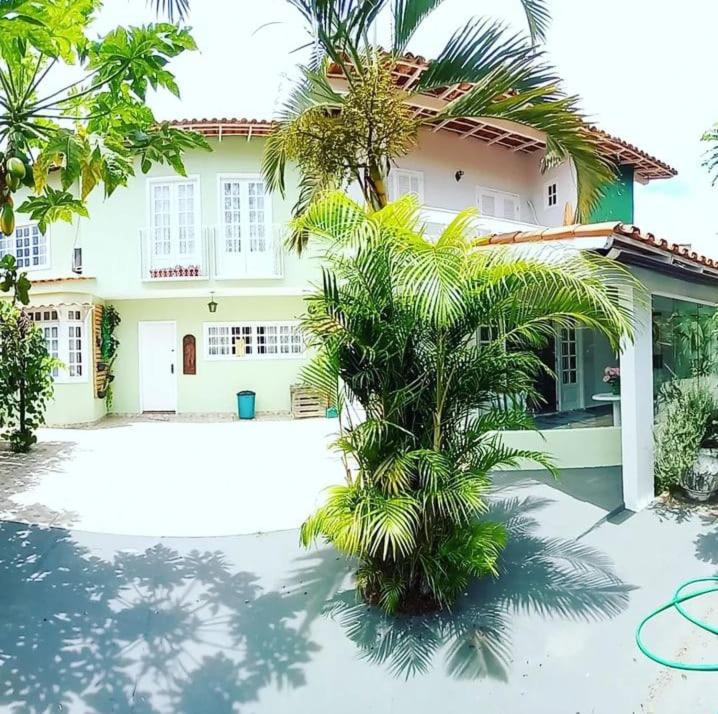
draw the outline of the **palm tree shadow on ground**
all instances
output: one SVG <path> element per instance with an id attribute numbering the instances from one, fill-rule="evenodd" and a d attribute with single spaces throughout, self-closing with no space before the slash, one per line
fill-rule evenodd
<path id="1" fill-rule="evenodd" d="M 257 575 L 234 568 L 222 551 L 192 551 L 182 554 L 163 543 L 139 552 L 116 552 L 111 546 L 105 558 L 103 540 L 92 550 L 79 544 L 69 531 L 5 523 L 0 526 L 0 678 L 0 708 L 31 714 L 49 711 L 82 712 L 184 713 L 235 714 L 257 700 L 261 689 L 304 686 L 303 667 L 319 648 L 296 624 L 305 599 L 299 592 L 283 593 L 261 587 Z"/>
<path id="2" fill-rule="evenodd" d="M 425 673 L 442 659 L 448 674 L 457 679 L 493 678 L 508 681 L 508 666 L 513 656 L 511 639 L 512 616 L 517 613 L 529 613 L 542 618 L 554 617 L 584 621 L 600 621 L 615 617 L 628 605 L 629 592 L 634 588 L 618 579 L 610 560 L 598 551 L 577 541 L 539 537 L 534 534 L 538 524 L 534 513 L 549 504 L 549 500 L 528 497 L 494 501 L 486 518 L 505 522 L 509 535 L 509 543 L 501 558 L 499 578 L 476 581 L 451 611 L 425 616 L 387 616 L 379 610 L 358 601 L 353 590 L 341 591 L 327 601 L 323 612 L 338 622 L 350 640 L 355 643 L 365 661 L 387 667 L 394 676 L 407 679 Z M 311 566 L 298 572 L 305 582 L 311 581 Z M 326 550 L 323 568 L 333 559 L 334 551 Z"/>
<path id="3" fill-rule="evenodd" d="M 512 538 L 501 562 L 501 578 L 478 581 L 451 612 L 424 617 L 388 617 L 356 601 L 350 582 L 350 565 L 330 547 L 294 559 L 296 570 L 288 583 L 270 586 L 256 574 L 235 566 L 230 559 L 236 551 L 238 560 L 255 538 L 228 539 L 224 550 L 179 550 L 163 542 L 141 551 L 116 551 L 117 540 L 83 534 L 84 545 L 69 531 L 5 523 L 0 530 L 0 708 L 31 714 L 49 711 L 154 714 L 160 712 L 226 714 L 252 710 L 264 690 L 289 690 L 306 685 L 305 669 L 324 643 L 313 626 L 322 613 L 335 618 L 366 661 L 386 667 L 396 678 L 419 675 L 443 661 L 450 677 L 508 679 L 513 613 L 520 612 L 582 620 L 600 620 L 612 617 L 625 607 L 631 587 L 618 580 L 605 556 L 577 542 L 537 538 L 535 513 L 548 502 L 532 498 L 495 501 L 488 516 L 505 522 Z M 278 534 L 255 541 L 273 557 L 284 557 L 288 537 Z"/>

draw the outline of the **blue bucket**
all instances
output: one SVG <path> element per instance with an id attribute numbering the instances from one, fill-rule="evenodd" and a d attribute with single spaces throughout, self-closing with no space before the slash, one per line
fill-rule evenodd
<path id="1" fill-rule="evenodd" d="M 255 404 L 256 392 L 249 390 L 244 390 L 237 393 L 237 401 L 238 415 L 240 419 L 255 419 Z"/>

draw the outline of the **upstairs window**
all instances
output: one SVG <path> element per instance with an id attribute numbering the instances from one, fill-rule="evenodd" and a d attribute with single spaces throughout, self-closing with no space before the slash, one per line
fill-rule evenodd
<path id="1" fill-rule="evenodd" d="M 477 190 L 477 205 L 480 213 L 480 217 L 486 217 L 517 221 L 520 220 L 520 199 L 519 195 L 507 192 L 489 188 L 479 187 Z"/>
<path id="2" fill-rule="evenodd" d="M 394 168 L 390 171 L 389 178 L 389 197 L 391 201 L 396 200 L 401 197 L 410 194 L 415 194 L 418 198 L 420 204 L 424 204 L 424 179 L 423 172 L 411 170 Z"/>
<path id="3" fill-rule="evenodd" d="M 199 218 L 199 185 L 197 179 L 167 180 L 153 180 L 149 184 L 149 214 L 150 250 L 153 258 L 179 259 L 186 257 L 194 257 L 198 256 L 200 243 L 199 236 L 200 227 Z"/>
<path id="4" fill-rule="evenodd" d="M 555 182 L 547 185 L 546 191 L 547 189 L 546 199 L 547 207 L 553 207 L 557 205 L 557 185 Z"/>
<path id="5" fill-rule="evenodd" d="M 18 268 L 29 270 L 49 268 L 47 236 L 41 232 L 36 224 L 17 225 L 13 234 L 9 236 L 0 236 L 0 258 L 9 253 L 16 258 Z"/>
<path id="6" fill-rule="evenodd" d="M 267 195 L 264 182 L 258 177 L 247 178 L 239 176 L 220 176 L 220 215 L 222 247 L 226 254 L 239 254 L 245 252 L 256 254 L 263 254 L 269 251 L 271 239 L 271 217 L 269 207 L 270 201 Z"/>

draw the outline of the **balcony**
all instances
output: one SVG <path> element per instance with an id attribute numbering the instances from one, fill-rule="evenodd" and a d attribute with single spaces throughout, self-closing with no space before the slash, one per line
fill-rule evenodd
<path id="1" fill-rule="evenodd" d="M 541 226 L 514 220 L 489 216 L 479 215 L 474 222 L 478 235 L 486 235 L 516 231 L 535 230 Z M 422 207 L 421 214 L 425 224 L 427 236 L 436 238 L 456 216 L 459 212 L 446 209 L 430 207 Z"/>
<path id="2" fill-rule="evenodd" d="M 282 278 L 284 274 L 284 244 L 286 237 L 286 228 L 274 225 L 268 235 L 240 236 L 228 226 L 215 226 L 208 229 L 211 236 L 211 251 L 213 259 L 213 277 L 218 280 L 255 279 L 273 279 Z"/>
<path id="3" fill-rule="evenodd" d="M 180 235 L 166 229 L 140 229 L 141 261 L 141 279 L 145 282 L 262 279 L 276 279 L 284 276 L 283 252 L 284 230 L 278 227 L 272 229 L 270 236 L 255 236 L 245 239 L 227 232 L 224 226 L 206 226 Z"/>

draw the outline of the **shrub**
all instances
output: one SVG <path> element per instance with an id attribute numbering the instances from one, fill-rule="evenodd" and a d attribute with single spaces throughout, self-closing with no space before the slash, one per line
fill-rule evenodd
<path id="1" fill-rule="evenodd" d="M 36 441 L 35 430 L 43 424 L 46 406 L 53 393 L 52 371 L 59 364 L 48 353 L 42 332 L 31 320 L 25 312 L 8 302 L 0 302 L 0 435 L 8 440 L 14 452 L 27 452 Z"/>
<path id="2" fill-rule="evenodd" d="M 449 606 L 474 577 L 496 572 L 496 563 L 507 536 L 502 525 L 483 520 L 491 470 L 527 459 L 552 467 L 544 453 L 510 448 L 501 439 L 502 430 L 532 428 L 526 405 L 536 401 L 535 380 L 542 364 L 533 347 L 540 347 L 559 327 L 584 323 L 602 331 L 616 347 L 621 336 L 630 335 L 630 315 L 619 301 L 620 291 L 606 289 L 631 279 L 617 264 L 595 256 L 553 251 L 538 256 L 499 248 L 475 249 L 472 211 L 461 213 L 434 243 L 421 233 L 417 198 L 408 196 L 372 214 L 339 193 L 332 193 L 309 209 L 295 227 L 316 237 L 326 248 L 323 288 L 309 298 L 303 328 L 317 355 L 303 373 L 306 383 L 326 396 L 340 411 L 340 434 L 336 444 L 344 459 L 347 483 L 332 488 L 325 503 L 302 526 L 301 537 L 305 546 L 320 536 L 359 561 L 357 584 L 363 598 L 388 610 L 418 612 Z M 351 403 L 358 404 L 366 416 L 360 421 L 352 417 Z M 477 331 L 486 327 L 492 337 L 477 341 Z"/>
<path id="3" fill-rule="evenodd" d="M 658 398 L 658 413 L 654 435 L 655 447 L 655 484 L 657 493 L 677 487 L 694 464 L 700 447 L 711 448 L 716 439 L 715 423 L 717 410 L 715 399 L 707 389 L 694 381 L 683 383 L 679 380 L 673 380 L 662 385 Z"/>

